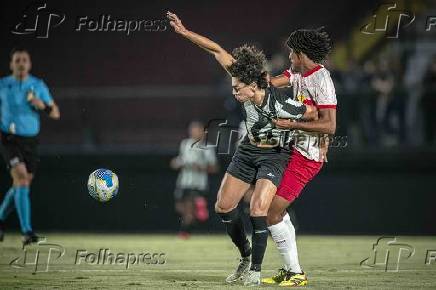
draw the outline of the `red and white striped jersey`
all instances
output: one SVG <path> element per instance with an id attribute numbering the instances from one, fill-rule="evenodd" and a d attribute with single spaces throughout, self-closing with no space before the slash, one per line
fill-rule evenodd
<path id="1" fill-rule="evenodd" d="M 315 105 L 318 109 L 331 108 L 336 109 L 337 102 L 335 88 L 329 72 L 324 66 L 320 65 L 304 74 L 294 73 L 289 69 L 282 73 L 289 78 L 290 85 L 293 89 L 293 99 L 308 105 Z M 324 157 L 321 153 L 320 146 L 320 138 L 323 134 L 299 130 L 295 130 L 295 139 L 294 148 L 304 156 L 311 160 L 322 162 L 324 161 Z"/>

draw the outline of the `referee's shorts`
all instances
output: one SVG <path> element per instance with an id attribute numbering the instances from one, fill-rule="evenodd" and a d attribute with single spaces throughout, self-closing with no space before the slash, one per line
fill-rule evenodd
<path id="1" fill-rule="evenodd" d="M 2 154 L 5 161 L 8 169 L 10 169 L 19 163 L 24 163 L 27 169 L 28 173 L 32 173 L 36 172 L 37 164 L 39 161 L 38 150 L 38 146 L 39 142 L 37 137 L 26 137 L 0 132 L 0 135 L 2 147 Z"/>

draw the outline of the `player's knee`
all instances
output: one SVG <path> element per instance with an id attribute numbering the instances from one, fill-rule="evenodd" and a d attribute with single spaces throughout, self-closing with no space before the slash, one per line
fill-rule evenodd
<path id="1" fill-rule="evenodd" d="M 218 213 L 223 213 L 230 212 L 235 206 L 229 202 L 228 202 L 221 200 L 217 200 L 215 204 L 215 212 Z"/>
<path id="2" fill-rule="evenodd" d="M 27 178 L 28 180 L 28 184 L 30 185 L 33 180 L 33 174 L 31 174 L 29 173 Z"/>
<path id="3" fill-rule="evenodd" d="M 27 178 L 22 178 L 18 177 L 16 178 L 15 178 L 13 183 L 14 183 L 15 186 L 29 186 L 29 182 Z"/>
<path id="4" fill-rule="evenodd" d="M 29 175 L 26 170 L 26 169 L 21 166 L 15 168 L 13 176 L 13 181 L 15 185 L 20 186 L 28 186 L 30 182 Z"/>
<path id="5" fill-rule="evenodd" d="M 250 205 L 250 216 L 266 216 L 268 211 L 268 208 L 264 205 L 261 203 L 252 202 Z"/>
<path id="6" fill-rule="evenodd" d="M 250 216 L 266 216 L 268 212 L 269 203 L 267 201 L 260 199 L 256 200 L 252 200 L 250 204 Z"/>
<path id="7" fill-rule="evenodd" d="M 280 223 L 283 219 L 282 215 L 280 213 L 272 211 L 268 211 L 267 218 L 267 222 L 268 226 L 274 225 Z"/>

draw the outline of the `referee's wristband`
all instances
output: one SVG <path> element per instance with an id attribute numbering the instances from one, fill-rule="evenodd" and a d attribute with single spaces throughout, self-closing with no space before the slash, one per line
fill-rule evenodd
<path id="1" fill-rule="evenodd" d="M 44 109 L 42 110 L 48 114 L 50 114 L 52 112 L 53 108 L 54 107 L 50 106 L 46 105 Z"/>

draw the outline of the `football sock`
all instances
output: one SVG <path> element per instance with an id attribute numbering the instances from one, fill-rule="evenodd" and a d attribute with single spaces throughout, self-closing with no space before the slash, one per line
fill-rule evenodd
<path id="1" fill-rule="evenodd" d="M 227 213 L 217 213 L 221 218 L 222 222 L 225 224 L 227 232 L 238 249 L 242 258 L 247 257 L 251 255 L 251 247 L 246 235 L 245 230 L 242 219 L 239 213 L 239 209 L 236 208 L 231 211 Z"/>
<path id="2" fill-rule="evenodd" d="M 15 205 L 19 219 L 21 228 L 23 234 L 27 233 L 32 232 L 31 220 L 31 211 L 30 204 L 29 187 L 27 186 L 20 186 L 15 189 L 16 190 L 14 198 L 15 200 Z"/>
<path id="3" fill-rule="evenodd" d="M 1 221 L 5 221 L 7 217 L 12 211 L 14 207 L 14 201 L 15 187 L 11 187 L 6 194 L 0 206 L 0 219 Z"/>
<path id="4" fill-rule="evenodd" d="M 192 229 L 192 223 L 188 223 L 190 224 L 183 222 L 183 219 L 181 223 L 180 230 L 182 232 L 191 233 Z"/>
<path id="5" fill-rule="evenodd" d="M 286 232 L 282 231 L 286 240 L 286 244 L 288 249 L 289 259 L 289 264 L 286 265 L 290 271 L 297 273 L 301 273 L 302 271 L 301 267 L 299 263 L 297 247 L 296 241 L 295 228 L 291 220 L 289 215 L 286 213 L 283 219 L 282 223 L 286 224 L 287 228 L 289 234 L 286 237 Z M 271 230 L 271 234 L 273 235 L 273 233 Z M 285 259 L 284 262 L 286 263 Z"/>
<path id="6" fill-rule="evenodd" d="M 291 247 L 290 243 L 288 226 L 287 226 L 283 220 L 279 223 L 268 227 L 268 228 L 271 233 L 272 238 L 276 244 L 276 246 L 282 258 L 283 262 L 283 268 L 286 270 L 290 270 L 291 264 Z"/>
<path id="7" fill-rule="evenodd" d="M 296 213 L 293 207 L 294 206 L 289 206 L 286 210 L 287 214 L 285 216 L 285 223 L 287 218 L 288 221 L 290 219 L 291 222 L 296 232 L 297 230 L 298 232 L 299 225 L 297 220 Z"/>
<path id="8" fill-rule="evenodd" d="M 266 248 L 267 244 L 268 235 L 267 224 L 266 216 L 257 216 L 255 217 L 250 217 L 251 222 L 253 227 L 252 242 L 252 262 L 250 270 L 257 271 L 261 271 L 261 266 Z"/>

